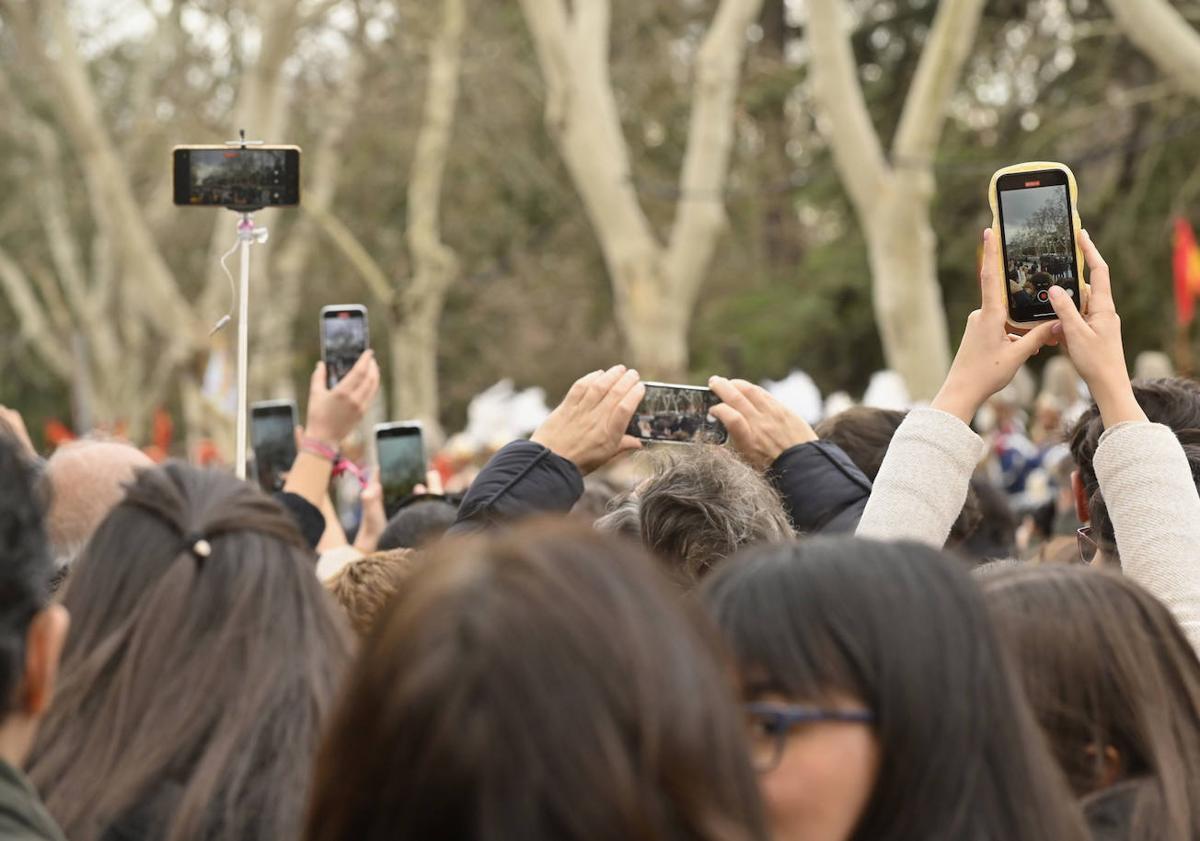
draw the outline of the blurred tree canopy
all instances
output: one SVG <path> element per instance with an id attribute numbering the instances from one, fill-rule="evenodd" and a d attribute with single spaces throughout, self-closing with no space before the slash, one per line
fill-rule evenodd
<path id="1" fill-rule="evenodd" d="M 1200 106 L 1129 43 L 1101 0 L 989 0 L 937 151 L 933 224 L 938 237 L 938 277 L 955 341 L 976 297 L 979 232 L 991 222 L 985 190 L 994 169 L 1021 160 L 1062 160 L 1077 173 L 1083 222 L 1110 262 L 1129 353 L 1172 348 L 1171 220 L 1178 213 L 1200 222 Z M 469 397 L 502 377 L 545 387 L 553 400 L 581 373 L 618 360 L 621 350 L 605 263 L 594 232 L 543 120 L 544 86 L 517 0 L 469 0 L 457 113 L 442 190 L 441 237 L 458 255 L 460 276 L 448 293 L 437 347 L 442 419 L 450 430 L 462 426 Z M 805 369 L 824 391 L 859 392 L 884 360 L 872 309 L 865 242 L 818 125 L 808 83 L 803 1 L 766 0 L 743 71 L 726 205 L 729 222 L 700 293 L 689 336 L 692 382 L 717 372 L 761 380 Z M 169 204 L 169 148 L 178 143 L 219 143 L 235 135 L 241 78 L 268 38 L 264 12 L 279 0 L 77 0 L 68 16 L 104 119 L 164 259 L 200 324 L 209 325 L 225 311 L 227 290 L 211 294 L 215 242 L 232 243 L 235 217 L 221 210 L 176 209 Z M 336 145 L 337 177 L 328 208 L 380 265 L 399 278 L 412 273 L 404 236 L 408 211 L 405 184 L 420 122 L 429 54 L 442 4 L 419 0 L 286 0 L 299 9 L 294 37 L 279 70 L 284 93 L 280 135 L 261 139 L 318 148 L 333 105 L 347 94 L 346 69 L 352 52 L 362 64 L 345 133 Z M 72 307 L 55 282 L 55 230 L 34 205 L 51 178 L 58 181 L 85 274 L 104 270 L 104 241 L 84 184 L 88 160 L 62 136 L 54 158 L 36 143 L 23 112 L 58 136 L 64 133 L 53 80 L 23 56 L 16 19 L 38 4 L 27 0 L 0 1 L 0 101 L 6 114 L 0 129 L 0 247 L 28 276 L 57 345 L 69 355 L 76 344 L 69 317 L 52 318 L 55 307 Z M 674 210 L 692 100 L 688 66 L 717 6 L 716 0 L 613 0 L 611 73 L 639 194 L 652 226 L 666 231 Z M 852 43 L 871 116 L 887 149 L 935 11 L 935 0 L 846 0 L 855 21 Z M 278 397 L 283 379 L 301 393 L 318 354 L 317 313 L 324 304 L 373 301 L 360 273 L 317 227 L 302 233 L 308 245 L 278 377 L 256 379 L 251 399 Z M 0 296 L 0 401 L 25 411 L 35 436 L 46 417 L 70 419 L 79 384 L 46 370 L 10 294 Z M 271 243 L 257 251 L 252 311 L 261 316 L 275 308 L 280 255 L 301 223 L 299 210 L 270 214 Z M 131 323 L 136 293 L 126 291 L 102 311 L 113 321 L 122 352 L 155 355 L 165 341 Z M 384 346 L 392 319 L 385 309 L 372 309 L 372 344 Z M 1200 20 L 1200 0 L 1175 0 L 1172 5 L 1194 23 Z M 165 404 L 181 414 L 181 395 L 166 389 Z"/>

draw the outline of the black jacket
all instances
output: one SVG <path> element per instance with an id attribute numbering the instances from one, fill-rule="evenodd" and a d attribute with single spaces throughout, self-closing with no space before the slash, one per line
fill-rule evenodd
<path id="1" fill-rule="evenodd" d="M 482 470 L 464 499 L 451 533 L 470 532 L 539 512 L 569 512 L 584 491 L 583 477 L 573 463 L 530 441 L 516 441 L 501 449 Z M 853 532 L 869 497 L 871 483 L 838 446 L 829 442 L 819 441 L 793 447 L 782 454 L 766 474 L 781 494 L 797 532 Z"/>

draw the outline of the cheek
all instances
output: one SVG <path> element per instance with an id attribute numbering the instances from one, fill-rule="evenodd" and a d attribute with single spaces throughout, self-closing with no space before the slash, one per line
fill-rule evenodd
<path id="1" fill-rule="evenodd" d="M 879 749 L 873 733 L 866 727 L 822 723 L 797 732 L 790 738 L 782 760 L 777 768 L 760 776 L 760 783 L 771 824 L 773 841 L 846 841 L 850 836 L 870 797 L 878 771 Z"/>

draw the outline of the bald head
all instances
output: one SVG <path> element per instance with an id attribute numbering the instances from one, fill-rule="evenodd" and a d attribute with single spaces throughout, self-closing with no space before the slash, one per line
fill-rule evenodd
<path id="1" fill-rule="evenodd" d="M 51 488 L 51 506 L 47 522 L 48 535 L 56 563 L 60 569 L 70 565 L 102 521 L 124 496 L 124 485 L 133 480 L 136 471 L 153 466 L 153 462 L 138 449 L 128 444 L 112 441 L 83 440 L 65 445 L 56 450 L 46 465 L 46 476 Z"/>

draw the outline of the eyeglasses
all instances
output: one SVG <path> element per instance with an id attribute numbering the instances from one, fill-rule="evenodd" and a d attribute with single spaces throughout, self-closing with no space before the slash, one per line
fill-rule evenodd
<path id="1" fill-rule="evenodd" d="M 1089 565 L 1093 562 L 1099 550 L 1099 546 L 1096 540 L 1092 536 L 1092 530 L 1090 526 L 1085 526 L 1078 529 L 1076 533 L 1077 544 L 1080 560 L 1082 564 Z"/>
<path id="2" fill-rule="evenodd" d="M 767 703 L 750 703 L 744 705 L 750 740 L 752 764 L 758 772 L 767 772 L 778 766 L 786 746 L 787 737 L 794 728 L 803 724 L 822 722 L 857 723 L 870 723 L 874 721 L 874 714 L 866 710 L 836 710 L 802 706 Z"/>

